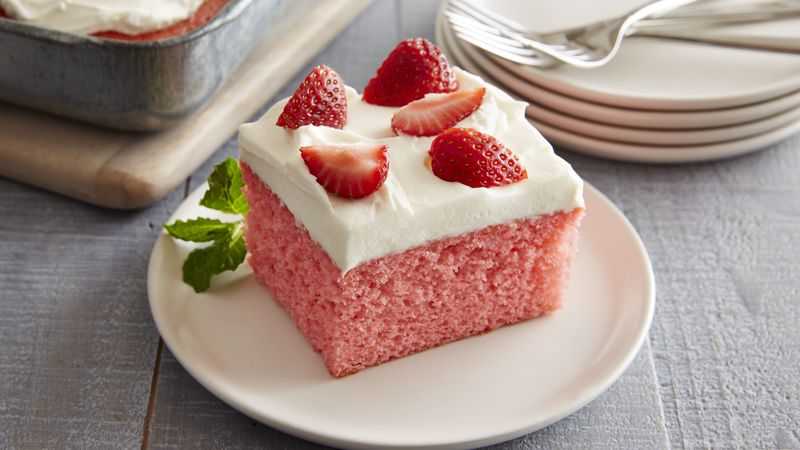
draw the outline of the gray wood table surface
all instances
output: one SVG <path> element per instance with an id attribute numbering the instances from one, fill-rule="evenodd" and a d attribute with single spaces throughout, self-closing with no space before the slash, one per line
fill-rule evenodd
<path id="1" fill-rule="evenodd" d="M 556 149 L 588 181 L 600 189 L 625 213 L 642 237 L 653 262 L 657 285 L 657 308 L 649 339 L 627 372 L 605 393 L 575 414 L 543 430 L 491 448 L 502 449 L 543 448 L 800 448 L 800 134 L 749 156 L 702 164 L 659 166 L 614 162 Z M 161 341 L 150 316 L 146 290 L 146 265 L 160 228 L 185 195 L 205 179 L 213 164 L 237 151 L 235 136 L 181 187 L 151 208 L 131 212 L 104 210 L 0 178 L 0 448 L 319 448 L 253 421 L 212 396 L 182 368 Z M 402 38 L 422 36 L 432 39 L 436 0 L 379 0 L 304 70 L 321 63 L 330 64 L 353 86 L 361 90 L 390 49 Z M 276 98 L 289 96 L 302 77 L 300 73 Z"/>

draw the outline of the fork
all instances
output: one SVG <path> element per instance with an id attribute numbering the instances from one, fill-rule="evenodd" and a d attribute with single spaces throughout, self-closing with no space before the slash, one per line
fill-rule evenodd
<path id="1" fill-rule="evenodd" d="M 544 67 L 563 62 L 577 66 L 589 68 L 603 65 L 613 58 L 619 49 L 622 38 L 633 30 L 633 26 L 648 17 L 658 17 L 650 21 L 654 26 L 679 23 L 698 25 L 712 23 L 732 23 L 750 21 L 760 21 L 783 16 L 789 12 L 798 13 L 797 8 L 789 10 L 779 8 L 769 13 L 762 11 L 744 11 L 737 14 L 725 14 L 715 17 L 704 14 L 686 15 L 671 18 L 662 16 L 667 12 L 692 3 L 697 0 L 662 0 L 651 3 L 620 17 L 573 29 L 543 34 L 532 33 L 511 20 L 488 11 L 480 9 L 465 0 L 451 0 L 444 12 L 456 34 L 462 39 L 491 53 L 520 64 Z M 796 44 L 773 38 L 766 38 L 751 47 L 783 51 L 797 51 Z M 706 35 L 694 39 L 709 43 L 726 44 Z M 642 35 L 669 37 L 668 33 L 645 30 Z M 748 47 L 747 40 L 729 40 L 728 45 Z M 683 33 L 678 38 L 692 37 L 690 33 Z"/>
<path id="2" fill-rule="evenodd" d="M 450 0 L 445 13 L 457 35 L 464 40 L 485 50 L 520 64 L 535 65 L 552 65 L 555 60 L 582 67 L 596 67 L 606 64 L 617 53 L 623 37 L 632 24 L 647 17 L 665 13 L 676 8 L 692 3 L 697 0 L 659 0 L 646 5 L 619 17 L 571 30 L 542 34 L 527 33 L 532 37 L 525 36 L 518 25 L 494 13 L 480 9 L 464 0 Z M 542 54 L 551 57 L 543 59 Z M 521 47 L 527 52 L 519 52 Z"/>

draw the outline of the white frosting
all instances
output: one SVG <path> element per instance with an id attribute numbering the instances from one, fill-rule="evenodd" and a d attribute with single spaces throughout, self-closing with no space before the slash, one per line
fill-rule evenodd
<path id="1" fill-rule="evenodd" d="M 354 89 L 347 87 L 348 115 L 347 126 L 342 130 L 326 127 L 304 126 L 292 131 L 279 127 L 275 123 L 287 100 L 279 101 L 259 121 L 240 126 L 241 157 L 282 200 L 298 221 L 325 250 L 340 269 L 345 272 L 365 261 L 398 252 L 435 240 L 522 218 L 583 207 L 582 181 L 567 163 L 554 154 L 551 146 L 525 118 L 525 103 L 516 101 L 478 77 L 456 69 L 460 90 L 485 85 L 487 92 L 478 110 L 456 125 L 460 127 L 471 127 L 494 136 L 517 154 L 528 175 L 527 179 L 507 186 L 488 188 L 472 188 L 456 182 L 446 182 L 436 176 L 424 165 L 433 137 L 395 136 L 390 129 L 391 117 L 397 108 L 371 105 L 364 102 Z M 389 174 L 385 183 L 376 193 L 359 200 L 343 199 L 327 192 L 309 172 L 301 158 L 299 147 L 311 145 L 348 143 L 387 144 L 389 157 Z"/>
<path id="2" fill-rule="evenodd" d="M 6 12 L 12 18 L 45 28 L 66 32 L 82 34 L 89 34 L 102 31 L 114 31 L 134 35 L 164 28 L 188 18 L 199 8 L 204 0 L 0 0 L 0 5 Z"/>

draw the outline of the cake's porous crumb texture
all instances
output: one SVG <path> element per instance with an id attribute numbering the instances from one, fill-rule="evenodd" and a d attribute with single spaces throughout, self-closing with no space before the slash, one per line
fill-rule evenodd
<path id="1" fill-rule="evenodd" d="M 242 166 L 250 209 L 246 220 L 245 237 L 250 257 L 249 262 L 258 280 L 289 313 L 298 327 L 324 359 L 327 368 L 333 376 L 340 377 L 383 362 L 554 311 L 560 307 L 575 253 L 578 225 L 583 213 L 581 208 L 488 227 L 482 230 L 440 240 L 396 254 L 363 263 L 343 275 L 328 255 L 261 179 L 244 162 Z"/>

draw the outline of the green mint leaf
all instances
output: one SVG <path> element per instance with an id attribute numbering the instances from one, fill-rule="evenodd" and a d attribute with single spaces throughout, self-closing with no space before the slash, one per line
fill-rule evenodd
<path id="1" fill-rule="evenodd" d="M 211 277 L 227 270 L 234 270 L 244 261 L 246 254 L 246 249 L 240 225 L 228 238 L 216 241 L 211 246 L 192 251 L 187 258 L 183 265 L 183 281 L 192 287 L 198 293 L 205 291 L 210 287 Z"/>
<path id="2" fill-rule="evenodd" d="M 229 238 L 234 231 L 238 227 L 238 223 L 226 223 L 216 219 L 200 218 L 185 221 L 179 220 L 172 224 L 164 225 L 166 231 L 173 237 L 185 241 L 200 242 L 215 241 Z"/>
<path id="3" fill-rule="evenodd" d="M 247 252 L 243 236 L 243 221 L 227 222 L 203 217 L 184 221 L 179 220 L 164 227 L 171 236 L 177 239 L 195 242 L 213 242 L 210 246 L 193 250 L 188 256 L 183 265 L 183 281 L 192 287 L 197 293 L 205 291 L 209 288 L 213 276 L 229 270 L 235 270 L 245 259 Z M 208 180 L 209 188 L 200 202 L 200 205 L 226 213 L 245 216 L 249 209 L 246 199 L 242 192 L 243 182 L 242 173 L 236 160 L 231 157 L 216 166 Z"/>
<path id="4" fill-rule="evenodd" d="M 225 270 L 234 270 L 244 262 L 247 252 L 246 245 L 244 240 L 242 227 L 240 226 L 232 235 L 229 242 L 225 266 L 224 264 Z"/>
<path id="5" fill-rule="evenodd" d="M 203 206 L 223 212 L 233 214 L 246 215 L 249 208 L 245 197 L 241 190 L 244 184 L 240 168 L 236 160 L 230 157 L 217 165 L 208 180 L 209 188 L 200 203 Z"/>

